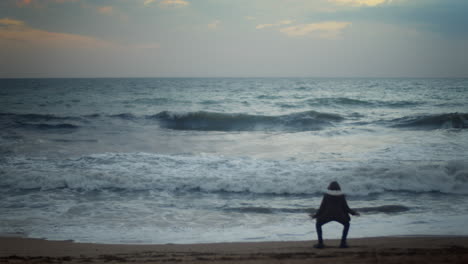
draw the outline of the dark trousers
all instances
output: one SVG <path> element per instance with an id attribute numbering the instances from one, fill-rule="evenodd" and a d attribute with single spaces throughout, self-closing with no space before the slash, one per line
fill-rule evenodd
<path id="1" fill-rule="evenodd" d="M 322 229 L 322 225 L 326 224 L 327 223 L 331 221 L 325 221 L 321 222 L 317 221 L 316 224 L 316 229 L 318 238 L 318 242 L 323 245 Z M 346 243 L 346 241 L 348 233 L 350 227 L 350 223 L 348 222 L 342 222 L 336 221 L 343 225 L 343 231 L 341 241 L 342 244 Z"/>

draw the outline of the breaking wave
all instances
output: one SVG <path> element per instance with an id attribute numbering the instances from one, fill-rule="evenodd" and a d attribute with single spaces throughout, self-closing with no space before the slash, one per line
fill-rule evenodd
<path id="1" fill-rule="evenodd" d="M 412 116 L 395 119 L 391 121 L 393 127 L 409 128 L 420 129 L 448 129 L 453 128 L 460 129 L 464 129 L 468 128 L 468 113 L 445 113 L 443 114 L 426 115 L 416 116 Z"/>
<path id="2" fill-rule="evenodd" d="M 71 124 L 65 123 L 53 124 L 37 123 L 39 124 L 19 123 L 18 125 L 23 128 L 31 129 L 44 130 L 70 130 L 77 129 L 80 127 L 79 126 Z"/>
<path id="3" fill-rule="evenodd" d="M 49 131 L 59 131 L 64 130 L 69 131 L 78 129 L 81 126 L 68 122 L 75 122 L 82 119 L 77 117 L 61 117 L 52 115 L 32 114 L 22 114 L 0 113 L 0 121 L 1 127 L 6 128 L 17 128 L 30 130 Z"/>
<path id="4" fill-rule="evenodd" d="M 215 131 L 245 131 L 268 130 L 299 131 L 319 130 L 326 126 L 334 125 L 332 123 L 342 121 L 344 118 L 337 114 L 325 113 L 310 111 L 296 113 L 285 115 L 273 116 L 242 114 L 207 112 L 203 111 L 183 113 L 177 113 L 168 111 L 164 111 L 150 117 L 160 121 L 162 126 L 166 128 L 178 130 L 192 130 Z"/>
<path id="5" fill-rule="evenodd" d="M 93 124 L 99 124 L 103 122 L 112 123 L 112 120 L 119 120 L 136 122 L 142 125 L 156 121 L 160 127 L 176 130 L 221 131 L 280 131 L 291 132 L 314 131 L 332 127 L 346 120 L 344 116 L 338 114 L 313 111 L 306 111 L 274 116 L 237 113 L 227 113 L 200 111 L 186 112 L 163 111 L 153 115 L 140 116 L 130 113 L 111 114 L 107 115 L 98 113 L 79 116 L 59 116 L 48 114 L 24 114 L 0 113 L 0 128 L 18 128 L 44 130 L 72 130 Z M 468 113 L 443 113 L 441 114 L 407 116 L 390 120 L 384 120 L 371 121 L 371 123 L 398 128 L 423 130 L 444 129 L 468 129 Z M 359 120 L 364 116 L 356 112 L 345 117 L 349 120 Z M 353 124 L 371 124 L 368 122 L 356 122 Z"/>
<path id="6" fill-rule="evenodd" d="M 316 212 L 318 208 L 282 208 L 260 207 L 233 207 L 229 208 L 223 208 L 224 211 L 243 213 L 269 214 L 282 213 L 302 213 L 300 214 L 307 213 L 312 214 Z M 383 206 L 365 207 L 352 207 L 356 210 L 361 213 L 372 214 L 382 213 L 391 214 L 405 212 L 410 210 L 410 208 L 406 206 L 402 205 L 381 205 Z"/>
<path id="7" fill-rule="evenodd" d="M 105 153 L 67 159 L 6 157 L 1 160 L 0 175 L 0 185 L 7 188 L 24 190 L 31 189 L 69 189 L 78 191 L 117 190 L 133 191 L 146 190 L 218 193 L 218 192 L 284 195 L 320 195 L 331 180 L 338 180 L 347 194 L 359 196 L 390 191 L 405 192 L 438 192 L 450 194 L 468 194 L 468 161 L 452 161 L 436 163 L 413 163 L 390 162 L 386 163 L 324 162 L 271 161 L 248 158 L 229 158 L 218 156 L 167 155 L 143 153 Z"/>
<path id="8" fill-rule="evenodd" d="M 308 99 L 303 102 L 311 106 L 352 106 L 373 107 L 410 107 L 422 104 L 422 102 L 408 101 L 388 101 L 366 100 L 362 100 L 343 97 L 331 97 L 327 98 L 318 98 Z"/>
<path id="9" fill-rule="evenodd" d="M 34 114 L 22 114 L 0 113 L 0 126 L 43 130 L 52 129 L 76 129 L 91 122 L 101 122 L 108 118 L 109 120 L 116 119 L 135 122 L 153 120 L 158 122 L 161 127 L 176 130 L 226 131 L 308 131 L 319 130 L 345 119 L 339 115 L 330 113 L 323 113 L 314 111 L 310 111 L 274 116 L 233 113 L 226 113 L 208 112 L 202 111 L 181 113 L 168 111 L 164 111 L 154 115 L 138 116 L 131 113 L 124 113 L 108 115 L 97 114 L 93 114 L 81 116 L 62 116 Z"/>
<path id="10" fill-rule="evenodd" d="M 32 122 L 51 121 L 73 120 L 81 120 L 81 118 L 79 117 L 65 116 L 64 117 L 48 114 L 24 114 L 4 113 L 0 113 L 0 118 L 5 119 L 9 119 L 15 121 L 28 121 Z"/>

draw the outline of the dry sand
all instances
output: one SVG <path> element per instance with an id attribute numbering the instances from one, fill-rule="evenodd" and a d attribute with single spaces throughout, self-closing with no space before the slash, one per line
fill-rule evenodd
<path id="1" fill-rule="evenodd" d="M 286 242 L 234 243 L 196 244 L 179 245 L 175 244 L 159 245 L 116 245 L 81 243 L 75 243 L 71 241 L 49 241 L 37 239 L 6 237 L 0 239 L 0 263 L 468 263 L 468 237 L 428 236 L 423 237 L 386 237 L 351 239 L 348 242 L 351 248 L 345 249 L 338 248 L 339 240 L 326 240 L 327 249 L 317 249 L 313 248 L 314 241 Z"/>

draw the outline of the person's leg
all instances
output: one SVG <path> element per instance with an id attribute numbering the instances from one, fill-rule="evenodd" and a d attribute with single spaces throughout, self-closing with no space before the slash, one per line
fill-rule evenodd
<path id="1" fill-rule="evenodd" d="M 317 244 L 313 247 L 319 248 L 323 248 L 324 246 L 322 234 L 322 225 L 325 224 L 325 223 L 317 221 L 316 224 L 316 229 L 318 240 L 318 244 Z"/>
<path id="2" fill-rule="evenodd" d="M 340 247 L 342 248 L 346 248 L 348 247 L 346 242 L 348 233 L 350 227 L 350 223 L 348 222 L 344 222 L 340 224 L 343 224 L 343 231 L 341 241 Z"/>

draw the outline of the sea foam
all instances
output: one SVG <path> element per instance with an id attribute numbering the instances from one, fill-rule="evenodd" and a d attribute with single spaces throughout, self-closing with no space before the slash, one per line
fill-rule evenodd
<path id="1" fill-rule="evenodd" d="M 1 174 L 0 185 L 10 189 L 68 189 L 80 191 L 111 190 L 120 191 L 158 190 L 173 192 L 226 192 L 283 195 L 310 195 L 321 194 L 331 180 L 338 180 L 349 195 L 365 195 L 390 191 L 419 192 L 438 192 L 452 194 L 468 194 L 468 161 L 454 161 L 431 163 L 371 162 L 367 163 L 351 162 L 309 162 L 261 160 L 250 158 L 237 158 L 209 155 L 168 155 L 144 153 L 105 153 L 79 157 L 72 159 L 11 157 L 5 159 Z"/>

